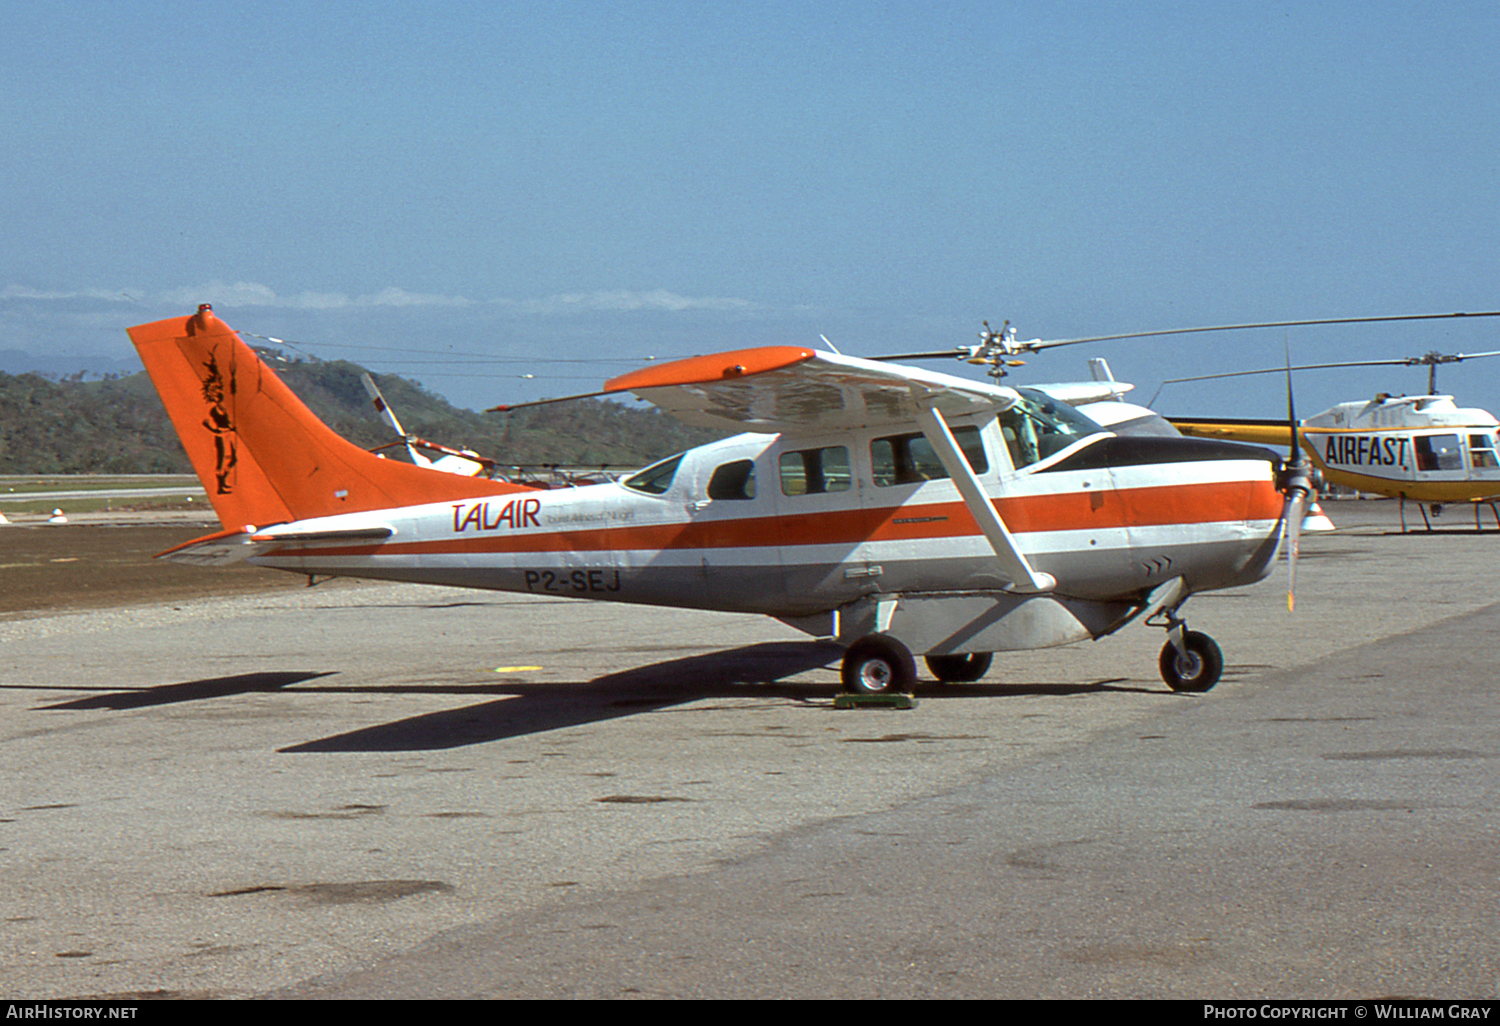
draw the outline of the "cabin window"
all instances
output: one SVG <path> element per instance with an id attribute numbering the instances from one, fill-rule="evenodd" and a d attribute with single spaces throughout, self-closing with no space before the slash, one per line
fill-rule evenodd
<path id="1" fill-rule="evenodd" d="M 1500 460 L 1497 456 L 1494 436 L 1489 434 L 1470 434 L 1469 439 L 1470 454 L 1472 467 L 1476 469 L 1489 469 L 1500 468 Z"/>
<path id="2" fill-rule="evenodd" d="M 931 445 L 920 432 L 874 439 L 871 444 L 872 480 L 877 487 L 918 483 L 922 481 L 945 479 L 949 476 Z M 989 468 L 978 427 L 964 426 L 951 429 L 955 440 L 975 474 L 985 473 Z"/>
<path id="3" fill-rule="evenodd" d="M 657 495 L 663 494 L 669 489 L 682 458 L 682 453 L 647 467 L 622 482 L 627 487 L 646 494 Z"/>
<path id="4" fill-rule="evenodd" d="M 1426 471 L 1463 470 L 1464 466 L 1459 437 L 1455 435 L 1415 436 L 1414 445 L 1418 471 Z"/>
<path id="5" fill-rule="evenodd" d="M 716 468 L 710 479 L 707 490 L 708 498 L 715 500 L 749 500 L 755 498 L 754 464 L 752 460 L 744 459 L 724 464 Z"/>
<path id="6" fill-rule="evenodd" d="M 847 447 L 842 446 L 826 447 L 786 452 L 781 455 L 779 463 L 782 493 L 788 496 L 846 491 L 851 487 L 852 478 Z"/>
<path id="7" fill-rule="evenodd" d="M 1105 429 L 1068 404 L 1054 399 L 1034 389 L 1017 389 L 1022 397 L 1016 404 L 999 414 L 999 421 L 1014 467 L 1018 469 L 1049 457 L 1081 439 Z"/>

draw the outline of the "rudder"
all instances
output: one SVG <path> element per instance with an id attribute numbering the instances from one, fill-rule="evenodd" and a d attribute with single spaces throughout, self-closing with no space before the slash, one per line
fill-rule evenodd
<path id="1" fill-rule="evenodd" d="M 321 422 L 228 325 L 203 304 L 196 315 L 135 326 L 127 330 L 164 404 L 188 456 L 225 529 L 234 530 L 331 515 L 530 490 L 520 486 L 485 479 L 463 478 L 379 457 L 348 442 Z"/>

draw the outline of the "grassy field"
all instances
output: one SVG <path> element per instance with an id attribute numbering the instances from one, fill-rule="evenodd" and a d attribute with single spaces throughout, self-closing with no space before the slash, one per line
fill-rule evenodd
<path id="1" fill-rule="evenodd" d="M 194 509 L 206 507 L 206 501 L 194 475 L 0 475 L 0 513 L 15 514 L 48 512 L 57 507 L 67 512 L 91 512 L 117 510 Z M 124 490 L 138 493 L 130 495 L 103 495 L 81 497 L 73 493 L 94 493 L 117 492 Z M 183 495 L 182 490 L 190 488 L 200 490 L 198 495 Z"/>

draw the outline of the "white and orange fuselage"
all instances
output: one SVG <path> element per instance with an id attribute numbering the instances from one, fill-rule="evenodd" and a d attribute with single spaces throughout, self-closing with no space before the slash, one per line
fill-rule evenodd
<path id="1" fill-rule="evenodd" d="M 1037 647 L 1108 634 L 1149 607 L 1148 598 L 1171 583 L 1173 608 L 1192 592 L 1247 584 L 1266 576 L 1277 549 L 1283 505 L 1274 454 L 1244 446 L 1182 438 L 1126 438 L 1088 427 L 1045 428 L 1042 397 L 1023 398 L 1007 412 L 980 398 L 947 408 L 945 421 L 984 495 L 1014 542 L 1007 564 L 944 466 L 896 406 L 909 395 L 881 396 L 879 374 L 908 374 L 921 404 L 950 403 L 941 377 L 822 355 L 817 386 L 855 380 L 862 411 L 823 417 L 811 402 L 837 400 L 804 384 L 773 386 L 779 414 L 749 385 L 799 373 L 813 358 L 785 348 L 734 353 L 722 389 L 680 386 L 663 367 L 621 385 L 657 401 L 672 387 L 713 415 L 747 426 L 793 423 L 777 432 L 741 434 L 658 463 L 623 481 L 549 490 L 452 475 L 373 456 L 340 439 L 318 421 L 223 323 L 207 311 L 130 330 L 226 529 L 170 554 L 189 562 L 237 559 L 299 573 L 388 579 L 543 595 L 768 614 L 816 634 L 848 638 L 874 628 L 902 633 L 915 652 L 957 653 Z M 1016 560 L 1047 586 L 1016 587 Z M 894 413 L 876 415 L 887 398 Z"/>

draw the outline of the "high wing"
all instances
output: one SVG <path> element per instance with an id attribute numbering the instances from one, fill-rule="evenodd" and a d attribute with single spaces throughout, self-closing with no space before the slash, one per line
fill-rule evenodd
<path id="1" fill-rule="evenodd" d="M 784 346 L 748 349 L 686 359 L 634 371 L 608 381 L 602 391 L 586 394 L 592 398 L 631 392 L 687 424 L 710 428 L 789 434 L 912 424 L 924 408 L 934 409 L 946 418 L 1009 408 L 1020 396 L 1012 389 L 928 371 L 798 347 Z M 517 409 L 529 403 L 495 409 Z"/>
<path id="2" fill-rule="evenodd" d="M 769 347 L 698 357 L 628 373 L 607 383 L 606 393 L 630 391 L 690 425 L 789 434 L 917 424 L 950 476 L 1016 592 L 1037 593 L 1051 590 L 1057 582 L 1051 575 L 1037 572 L 1020 550 L 958 446 L 946 420 L 950 417 L 1007 410 L 1021 400 L 1017 391 L 937 373 L 796 347 Z"/>

